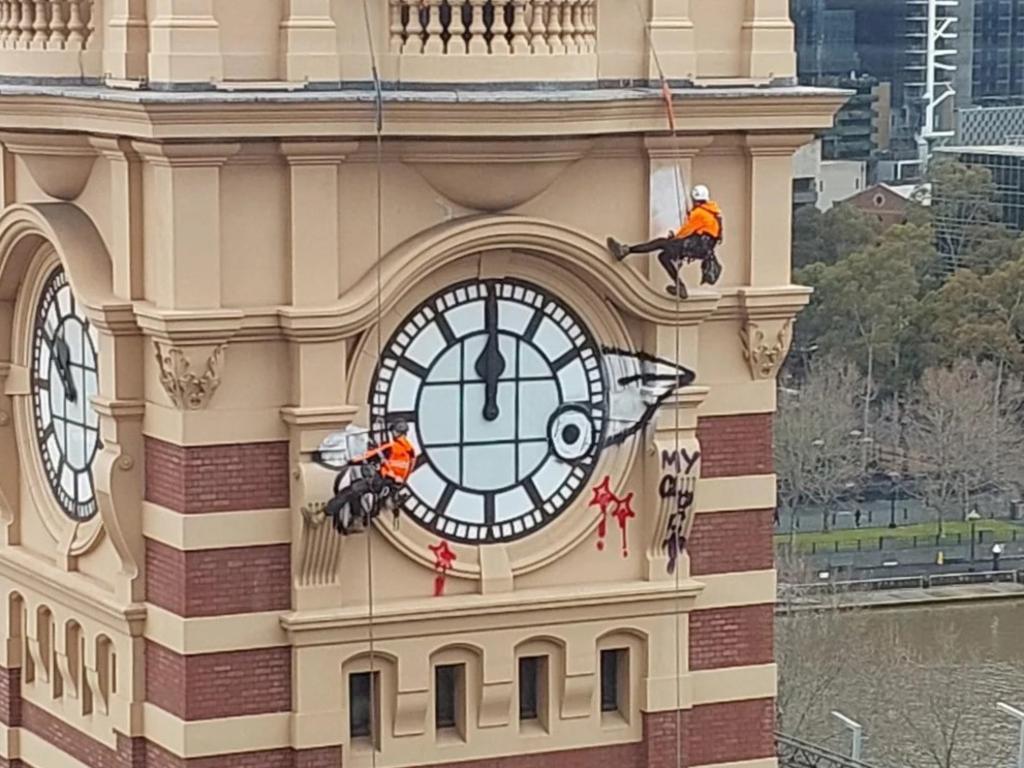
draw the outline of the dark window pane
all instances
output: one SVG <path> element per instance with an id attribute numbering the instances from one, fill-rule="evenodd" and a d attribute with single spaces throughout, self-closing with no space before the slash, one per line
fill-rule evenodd
<path id="1" fill-rule="evenodd" d="M 371 673 L 358 673 L 349 675 L 349 702 L 350 736 L 354 738 L 371 737 L 374 719 L 373 713 L 376 703 L 372 694 Z"/>
<path id="2" fill-rule="evenodd" d="M 539 717 L 539 694 L 541 663 L 541 657 L 525 657 L 519 659 L 519 714 L 520 720 L 533 720 Z"/>
<path id="3" fill-rule="evenodd" d="M 435 724 L 437 729 L 457 727 L 457 714 L 459 691 L 459 678 L 462 672 L 462 665 L 443 665 L 435 667 Z"/>
<path id="4" fill-rule="evenodd" d="M 620 695 L 619 688 L 619 670 L 623 652 L 619 650 L 606 650 L 601 652 L 601 712 L 613 712 L 619 710 Z"/>

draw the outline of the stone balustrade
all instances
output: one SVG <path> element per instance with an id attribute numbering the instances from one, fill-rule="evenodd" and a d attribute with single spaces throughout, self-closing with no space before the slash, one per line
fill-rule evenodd
<path id="1" fill-rule="evenodd" d="M 390 48 L 393 53 L 437 55 L 542 55 L 589 54 L 595 52 L 597 37 L 597 0 L 424 0 L 390 0 Z"/>
<path id="2" fill-rule="evenodd" d="M 27 50 L 85 50 L 92 36 L 93 0 L 0 0 L 0 48 Z"/>
<path id="3" fill-rule="evenodd" d="M 100 54 L 98 50 L 95 20 L 100 16 L 96 0 L 0 0 L 0 59 L 13 65 L 0 70 L 0 75 L 25 75 L 39 77 L 61 77 L 85 79 L 96 76 Z"/>

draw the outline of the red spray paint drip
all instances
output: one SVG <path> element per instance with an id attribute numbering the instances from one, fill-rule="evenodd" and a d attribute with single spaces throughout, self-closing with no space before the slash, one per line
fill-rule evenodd
<path id="1" fill-rule="evenodd" d="M 436 574 L 434 582 L 434 597 L 443 595 L 448 571 L 452 569 L 456 556 L 449 546 L 447 541 L 442 540 L 438 544 L 428 546 L 433 553 L 435 559 L 434 566 Z"/>
<path id="2" fill-rule="evenodd" d="M 618 497 L 610 488 L 610 477 L 606 476 L 599 485 L 592 489 L 593 495 L 589 507 L 598 507 L 601 511 L 601 517 L 598 524 L 598 540 L 596 546 L 599 551 L 604 551 L 609 513 L 617 520 L 622 536 L 622 549 L 623 557 L 628 557 L 627 534 L 627 526 L 628 520 L 636 516 L 631 504 L 634 497 L 633 492 L 624 497 Z"/>

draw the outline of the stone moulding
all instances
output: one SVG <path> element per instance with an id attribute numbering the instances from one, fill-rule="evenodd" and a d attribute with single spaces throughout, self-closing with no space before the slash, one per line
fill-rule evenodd
<path id="1" fill-rule="evenodd" d="M 751 374 L 754 379 L 770 379 L 777 374 L 788 352 L 792 338 L 793 320 L 784 320 L 772 337 L 756 322 L 750 321 L 740 329 L 744 358 L 750 366 Z"/>
<path id="2" fill-rule="evenodd" d="M 227 344 L 216 345 L 206 360 L 205 371 L 200 375 L 193 370 L 191 361 L 182 348 L 164 345 L 157 341 L 153 341 L 158 364 L 161 384 L 174 405 L 180 410 L 199 410 L 204 409 L 220 385 L 223 356 Z"/>

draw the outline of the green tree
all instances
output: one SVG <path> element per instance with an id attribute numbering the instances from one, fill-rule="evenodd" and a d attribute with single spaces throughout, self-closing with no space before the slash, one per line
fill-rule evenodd
<path id="1" fill-rule="evenodd" d="M 832 265 L 814 264 L 798 272 L 797 281 L 814 287 L 815 293 L 811 305 L 799 323 L 798 345 L 816 344 L 819 349 L 855 361 L 864 373 L 864 391 L 861 405 L 863 434 L 870 438 L 871 404 L 882 389 L 900 391 L 915 377 L 913 348 L 917 341 L 914 322 L 918 307 L 924 265 L 934 262 L 935 252 L 928 227 L 907 224 L 890 228 L 878 243 L 853 253 Z"/>
<path id="2" fill-rule="evenodd" d="M 793 215 L 793 262 L 795 267 L 802 268 L 814 263 L 834 264 L 852 253 L 877 242 L 882 232 L 882 226 L 875 218 L 850 205 L 841 203 L 823 214 L 812 206 L 804 206 Z"/>
<path id="3" fill-rule="evenodd" d="M 931 202 L 929 210 L 937 236 L 937 248 L 953 268 L 972 268 L 979 248 L 990 241 L 1004 238 L 1005 229 L 1001 223 L 1002 211 L 990 171 L 986 168 L 968 166 L 948 157 L 939 157 L 931 163 L 928 174 L 931 190 Z"/>

